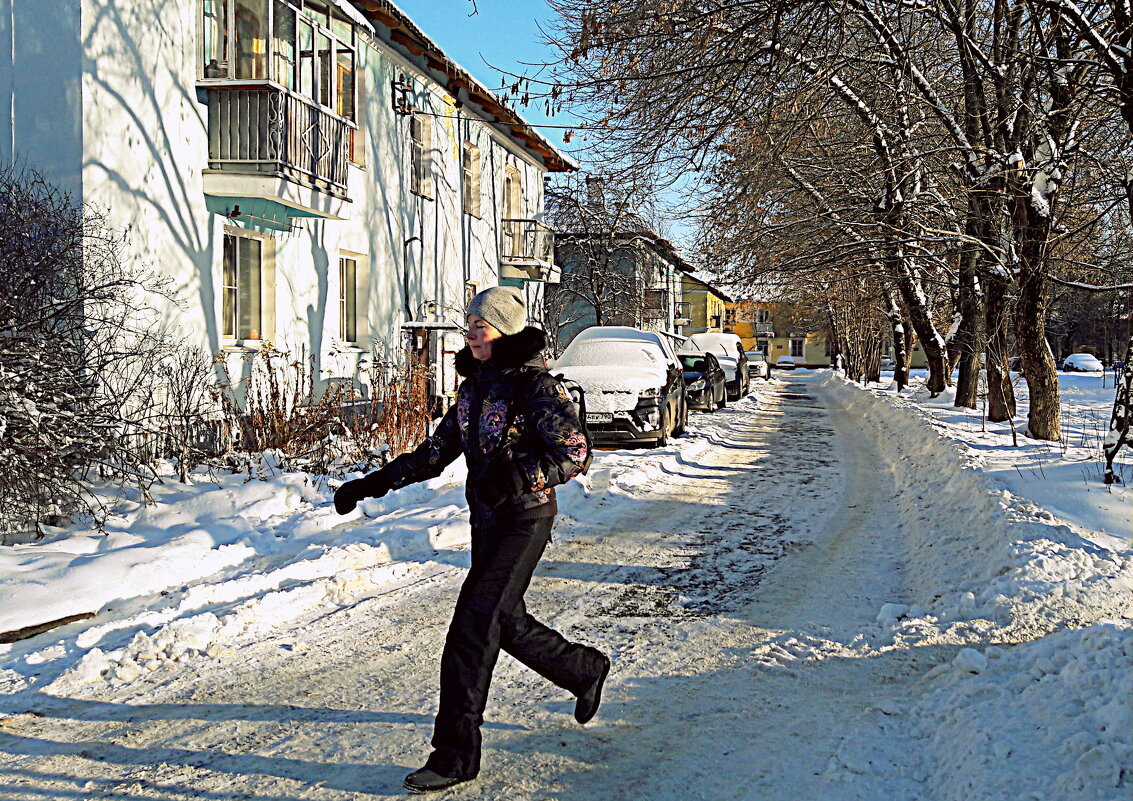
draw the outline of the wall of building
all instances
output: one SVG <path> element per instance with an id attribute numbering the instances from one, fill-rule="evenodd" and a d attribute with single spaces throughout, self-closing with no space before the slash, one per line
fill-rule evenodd
<path id="1" fill-rule="evenodd" d="M 35 167 L 49 180 L 74 197 L 80 196 L 83 155 L 82 94 L 83 53 L 80 9 L 73 0 L 0 0 L 0 157 L 6 163 L 24 164 Z"/>
<path id="2" fill-rule="evenodd" d="M 1 155 L 19 158 L 106 213 L 111 226 L 128 234 L 124 262 L 168 281 L 177 302 L 152 299 L 176 340 L 215 353 L 223 349 L 247 357 L 220 333 L 224 232 L 255 227 L 242 219 L 231 220 L 206 206 L 203 177 L 208 165 L 208 112 L 205 93 L 198 88 L 198 0 L 83 0 L 79 3 L 36 0 L 0 0 L 0 52 L 7 42 L 0 82 L 10 92 L 4 107 L 10 133 Z M 317 376 L 351 373 L 359 355 L 372 351 L 399 360 L 407 343 L 401 325 L 411 319 L 462 324 L 467 285 L 484 288 L 498 283 L 503 180 L 509 166 L 521 177 L 524 190 L 520 217 L 540 217 L 544 170 L 536 160 L 464 110 L 435 81 L 369 34 L 357 50 L 363 81 L 358 120 L 365 131 L 362 164 L 350 166 L 344 219 L 303 218 L 290 233 L 268 233 L 261 237 L 274 263 L 272 324 L 263 326 L 275 345 L 305 359 L 313 357 Z M 409 191 L 410 118 L 394 113 L 391 82 L 404 74 L 414 84 L 414 105 L 431 115 L 433 197 L 426 199 Z M 359 334 L 356 343 L 339 343 L 338 258 L 344 255 L 358 260 Z M 463 213 L 462 150 L 466 141 L 480 148 L 482 163 L 480 216 Z M 433 338 L 434 356 L 459 347 L 460 333 Z M 541 303 L 541 286 L 524 287 L 531 303 Z"/>

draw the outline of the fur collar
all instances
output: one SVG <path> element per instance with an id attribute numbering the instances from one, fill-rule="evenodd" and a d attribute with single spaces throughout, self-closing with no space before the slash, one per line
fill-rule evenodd
<path id="1" fill-rule="evenodd" d="M 537 360 L 539 366 L 543 366 L 542 354 L 547 346 L 545 331 L 529 326 L 516 334 L 502 336 L 493 343 L 493 356 L 488 362 L 481 362 L 475 358 L 467 345 L 455 355 L 455 368 L 462 377 L 467 377 L 477 372 L 481 366 L 490 366 L 500 369 L 515 368 Z"/>

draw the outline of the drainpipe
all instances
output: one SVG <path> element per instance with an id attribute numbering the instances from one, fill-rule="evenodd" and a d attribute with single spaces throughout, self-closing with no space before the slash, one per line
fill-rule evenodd
<path id="1" fill-rule="evenodd" d="M 411 306 L 409 296 L 410 292 L 409 281 L 409 245 L 414 242 L 422 242 L 421 237 L 415 235 L 405 240 L 403 244 L 403 295 L 404 307 L 407 317 L 407 322 L 412 322 L 415 318 Z"/>

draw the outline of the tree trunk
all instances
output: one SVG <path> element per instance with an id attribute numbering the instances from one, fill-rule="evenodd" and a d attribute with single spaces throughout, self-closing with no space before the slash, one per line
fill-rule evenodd
<path id="1" fill-rule="evenodd" d="M 958 373 L 954 406 L 975 409 L 978 405 L 981 341 L 980 320 L 982 303 L 976 275 L 978 255 L 971 248 L 961 256 L 957 309 L 960 319 L 952 344 L 958 358 Z"/>
<path id="2" fill-rule="evenodd" d="M 906 327 L 901 312 L 900 306 L 892 291 L 887 288 L 885 292 L 887 304 L 886 315 L 890 323 L 892 340 L 894 348 L 894 376 L 899 394 L 908 385 L 909 369 L 909 351 L 905 331 Z"/>
<path id="3" fill-rule="evenodd" d="M 1049 226 L 1049 218 L 1033 212 L 1030 206 L 1030 197 L 1019 192 L 1012 197 L 1017 224 L 1016 233 L 1020 255 L 1019 292 L 1015 316 L 1016 342 L 1029 390 L 1028 435 L 1038 440 L 1060 441 L 1060 392 L 1055 363 L 1047 341 L 1045 325 L 1047 306 L 1046 276 L 1043 257 Z"/>
<path id="4" fill-rule="evenodd" d="M 986 319 L 985 328 L 987 339 L 986 359 L 988 390 L 988 420 L 994 422 L 1004 422 L 1014 417 L 1017 410 L 1013 387 L 1007 362 L 1007 341 L 1010 300 L 1006 282 L 986 277 L 987 289 L 985 296 Z"/>
<path id="5" fill-rule="evenodd" d="M 928 363 L 929 375 L 926 387 L 933 398 L 943 392 L 948 383 L 948 362 L 943 341 L 932 320 L 926 297 L 902 254 L 898 253 L 889 259 L 892 274 L 907 309 L 910 323 L 921 343 Z"/>

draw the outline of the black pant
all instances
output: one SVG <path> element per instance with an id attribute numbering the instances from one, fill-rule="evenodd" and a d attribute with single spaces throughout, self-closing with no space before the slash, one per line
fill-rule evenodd
<path id="1" fill-rule="evenodd" d="M 578 696 L 598 678 L 603 667 L 602 654 L 595 649 L 571 642 L 527 613 L 523 596 L 550 537 L 553 516 L 473 527 L 471 568 L 462 587 L 451 622 L 441 662 L 440 697 L 432 742 L 434 750 L 426 766 L 445 776 L 473 777 L 479 773 L 481 745 L 480 730 L 492 674 L 500 649 L 560 687 Z"/>

